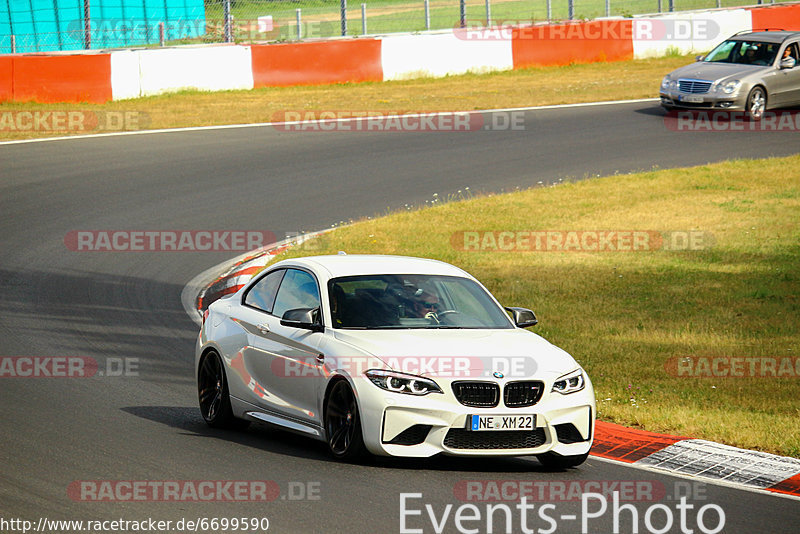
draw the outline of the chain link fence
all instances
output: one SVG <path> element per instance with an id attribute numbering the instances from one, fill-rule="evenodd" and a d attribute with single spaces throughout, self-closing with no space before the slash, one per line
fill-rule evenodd
<path id="1" fill-rule="evenodd" d="M 528 24 L 532 22 L 575 20 L 615 16 L 630 17 L 637 14 L 751 5 L 741 0 L 364 0 L 299 0 L 295 1 L 275 0 L 231 0 L 231 39 L 238 42 L 265 40 L 280 41 L 314 38 L 365 35 L 450 29 L 462 27 L 481 27 L 494 24 Z M 207 0 L 208 21 L 224 19 L 226 0 Z"/>
<path id="2" fill-rule="evenodd" d="M 0 0 L 0 53 L 24 53 L 60 50 L 100 49 L 228 42 L 246 43 L 290 41 L 308 39 L 452 29 L 462 27 L 474 28 L 495 25 L 528 24 L 532 22 L 577 20 L 619 16 L 628 17 L 639 14 L 753 5 L 741 0 L 140 0 L 133 2 L 122 0 Z"/>
<path id="3" fill-rule="evenodd" d="M 0 0 L 0 53 L 24 53 L 69 50 L 118 48 L 134 46 L 160 45 L 181 40 L 194 41 L 204 38 L 206 31 L 206 6 L 202 0 Z"/>

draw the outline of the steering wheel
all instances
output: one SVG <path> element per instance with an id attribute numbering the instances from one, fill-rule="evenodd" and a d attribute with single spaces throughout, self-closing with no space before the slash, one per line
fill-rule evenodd
<path id="1" fill-rule="evenodd" d="M 425 314 L 424 318 L 425 318 L 434 322 L 438 324 L 442 323 L 440 319 L 444 316 L 451 314 L 461 314 L 461 312 L 457 310 L 449 310 L 439 311 L 431 310 Z"/>
<path id="2" fill-rule="evenodd" d="M 450 315 L 462 315 L 461 311 L 457 310 L 449 309 L 451 310 L 446 310 L 439 312 L 435 312 L 435 317 L 434 317 L 437 323 L 441 323 L 442 318 L 447 316 Z"/>

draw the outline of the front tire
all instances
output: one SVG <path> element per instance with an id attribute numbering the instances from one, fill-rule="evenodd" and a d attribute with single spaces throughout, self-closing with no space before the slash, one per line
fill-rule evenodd
<path id="1" fill-rule="evenodd" d="M 582 455 L 564 456 L 549 452 L 537 456 L 537 458 L 542 465 L 547 468 L 558 469 L 565 469 L 579 466 L 580 465 L 585 462 L 589 454 L 588 452 Z"/>
<path id="2" fill-rule="evenodd" d="M 764 89 L 759 86 L 757 86 L 752 89 L 748 95 L 746 103 L 746 111 L 751 120 L 756 121 L 760 121 L 763 117 L 767 104 L 767 95 Z"/>
<path id="3" fill-rule="evenodd" d="M 325 413 L 325 427 L 328 446 L 331 453 L 334 457 L 340 460 L 351 462 L 361 459 L 366 451 L 364 443 L 358 406 L 352 389 L 347 381 L 342 379 L 338 381 L 331 387 L 326 404 Z"/>
<path id="4" fill-rule="evenodd" d="M 242 429 L 249 425 L 248 421 L 235 418 L 232 411 L 229 392 L 225 373 L 221 358 L 217 352 L 212 350 L 205 354 L 200 363 L 198 373 L 198 398 L 202 416 L 208 425 L 215 428 Z"/>

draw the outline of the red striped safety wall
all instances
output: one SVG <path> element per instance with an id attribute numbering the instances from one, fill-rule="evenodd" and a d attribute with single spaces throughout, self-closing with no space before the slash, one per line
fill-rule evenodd
<path id="1" fill-rule="evenodd" d="M 0 56 L 0 101 L 79 102 L 99 103 L 190 89 L 213 91 L 264 87 L 394 80 L 567 64 L 623 60 L 662 56 L 675 50 L 682 53 L 705 52 L 737 31 L 765 28 L 800 29 L 800 2 L 752 7 L 695 11 L 551 24 L 470 29 L 307 42 L 257 45 L 210 45 L 141 50 L 119 50 L 96 53 L 13 55 Z"/>

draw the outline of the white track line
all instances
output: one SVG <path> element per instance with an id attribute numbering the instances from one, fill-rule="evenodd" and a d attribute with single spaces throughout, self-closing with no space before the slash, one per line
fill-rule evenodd
<path id="1" fill-rule="evenodd" d="M 281 125 L 294 125 L 351 121 L 364 120 L 364 117 L 348 117 L 350 118 L 326 119 L 319 121 L 305 121 L 271 122 L 175 128 L 114 132 L 80 135 L 4 141 L 0 142 L 0 145 L 9 145 L 60 141 L 82 139 L 91 139 L 111 137 L 202 131 L 208 131 L 247 128 L 265 127 Z M 403 115 L 405 117 L 415 117 L 435 115 L 470 114 L 502 112 L 527 111 L 561 109 L 615 105 L 622 105 L 635 103 L 656 102 L 658 98 L 641 99 L 554 105 L 460 111 L 423 112 Z M 381 118 L 388 118 L 399 117 L 399 115 L 388 114 Z"/>

